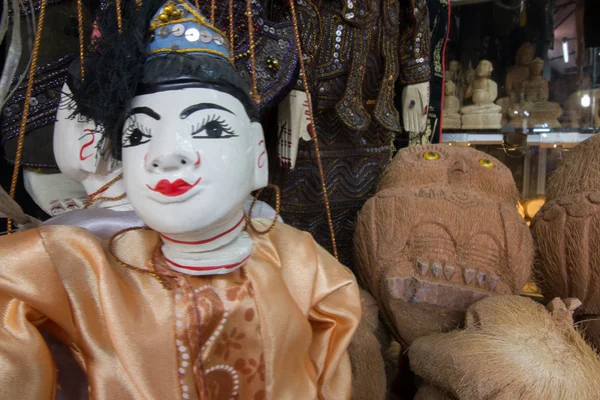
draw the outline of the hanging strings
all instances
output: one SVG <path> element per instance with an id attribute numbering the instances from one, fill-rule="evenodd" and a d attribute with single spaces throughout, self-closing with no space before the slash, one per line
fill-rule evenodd
<path id="1" fill-rule="evenodd" d="M 211 0 L 210 17 L 210 19 L 213 25 L 216 26 L 215 14 L 216 10 L 216 2 L 215 0 Z"/>
<path id="2" fill-rule="evenodd" d="M 121 0 L 116 0 L 115 4 L 116 6 L 117 18 L 117 22 L 119 34 L 122 34 L 122 17 Z"/>
<path id="3" fill-rule="evenodd" d="M 246 0 L 246 12 L 248 20 L 248 30 L 249 48 L 251 64 L 251 74 L 252 92 L 252 96 L 254 100 L 257 105 L 260 101 L 260 97 L 257 89 L 256 74 L 255 46 L 254 37 L 254 30 L 252 13 L 251 8 L 251 0 Z"/>
<path id="4" fill-rule="evenodd" d="M 235 58 L 234 34 L 234 19 L 233 0 L 229 0 L 228 9 L 229 7 L 229 37 L 231 56 L 232 60 L 236 59 Z"/>
<path id="5" fill-rule="evenodd" d="M 271 224 L 267 229 L 263 230 L 259 230 L 253 225 L 252 220 L 252 213 L 255 205 L 259 197 L 263 190 L 262 188 L 256 193 L 249 209 L 245 217 L 247 226 L 254 232 L 259 235 L 263 235 L 267 234 L 273 230 L 277 222 L 280 215 L 280 190 L 278 186 L 274 184 L 270 184 L 266 187 L 273 189 L 275 192 L 276 198 L 275 215 Z"/>
<path id="6" fill-rule="evenodd" d="M 79 51 L 80 65 L 81 81 L 83 82 L 85 77 L 84 58 L 84 40 L 83 17 L 83 7 L 82 0 L 77 0 L 78 29 L 79 43 Z"/>
<path id="7" fill-rule="evenodd" d="M 84 209 L 88 208 L 93 204 L 99 201 L 117 201 L 122 199 L 126 197 L 125 193 L 115 197 L 97 197 L 103 193 L 115 183 L 123 178 L 123 174 L 121 172 L 120 174 L 99 188 L 99 189 L 88 196 L 89 198 L 88 202 L 85 204 Z"/>
<path id="8" fill-rule="evenodd" d="M 321 183 L 322 190 L 325 204 L 326 214 L 331 237 L 333 254 L 338 260 L 338 255 L 334 229 L 331 213 L 329 199 L 327 191 L 324 173 L 319 146 L 318 137 L 314 120 L 314 116 L 311 98 L 304 62 L 302 50 L 299 30 L 294 1 L 295 0 L 290 0 L 289 3 L 294 28 L 295 40 L 299 56 L 300 72 L 302 77 L 303 85 L 307 98 L 310 123 L 312 127 L 313 140 L 315 145 L 316 157 Z"/>
<path id="9" fill-rule="evenodd" d="M 41 0 L 38 22 L 38 28 L 36 33 L 31 64 L 29 70 L 28 82 L 23 109 L 23 114 L 18 139 L 16 155 L 10 190 L 10 197 L 14 199 L 16 191 L 21 163 L 24 141 L 30 105 L 30 101 L 34 84 L 40 45 L 43 29 L 43 24 L 45 17 L 47 2 L 49 0 Z M 7 234 L 11 234 L 13 226 L 12 220 L 8 218 L 7 225 Z"/>

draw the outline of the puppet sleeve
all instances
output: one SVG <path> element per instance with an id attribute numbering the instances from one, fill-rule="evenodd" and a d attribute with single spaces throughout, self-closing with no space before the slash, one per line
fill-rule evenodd
<path id="1" fill-rule="evenodd" d="M 400 37 L 398 49 L 400 75 L 399 80 L 401 85 L 409 85 L 421 83 L 429 81 L 431 77 L 430 56 L 430 44 L 431 38 L 429 14 L 426 0 L 400 0 Z"/>
<path id="2" fill-rule="evenodd" d="M 361 317 L 361 306 L 358 286 L 352 273 L 321 247 L 317 245 L 318 259 L 317 273 L 315 277 L 312 306 L 308 316 L 313 332 L 313 338 L 310 349 L 310 355 L 317 372 L 319 399 L 351 399 L 351 368 L 347 350 Z"/>
<path id="3" fill-rule="evenodd" d="M 65 339 L 72 337 L 75 331 L 68 297 L 52 261 L 44 246 L 42 237 L 37 229 L 34 229 L 0 238 L 0 364 L 0 399 L 54 399 L 56 391 L 56 369 L 49 350 L 37 327 L 45 324 L 52 325 L 55 331 L 60 331 Z"/>

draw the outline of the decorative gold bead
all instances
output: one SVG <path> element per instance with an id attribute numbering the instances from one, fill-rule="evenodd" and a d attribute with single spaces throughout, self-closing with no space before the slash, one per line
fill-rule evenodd
<path id="1" fill-rule="evenodd" d="M 168 22 L 169 20 L 169 16 L 166 14 L 162 13 L 159 15 L 159 19 L 163 22 Z"/>
<path id="2" fill-rule="evenodd" d="M 171 18 L 174 19 L 181 19 L 183 16 L 183 12 L 180 10 L 176 10 L 171 14 Z"/>
<path id="3" fill-rule="evenodd" d="M 268 67 L 271 71 L 276 72 L 279 70 L 280 66 L 278 60 L 273 57 L 268 57 L 266 61 Z"/>
<path id="4" fill-rule="evenodd" d="M 163 11 L 168 15 L 169 15 L 175 11 L 175 9 L 172 5 L 168 5 L 164 7 Z"/>

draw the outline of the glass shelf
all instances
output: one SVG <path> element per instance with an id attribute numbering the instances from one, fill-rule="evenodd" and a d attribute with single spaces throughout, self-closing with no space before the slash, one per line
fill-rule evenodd
<path id="1" fill-rule="evenodd" d="M 560 146 L 570 148 L 598 133 L 598 129 L 587 129 L 583 128 L 573 129 L 560 129 L 537 128 L 525 131 L 492 130 L 488 131 L 462 131 L 458 130 L 452 131 L 444 131 L 441 138 L 441 143 L 460 145 L 486 145 L 501 144 L 519 137 L 522 137 L 516 140 L 521 144 L 526 144 L 530 146 L 535 146 L 555 148 Z"/>

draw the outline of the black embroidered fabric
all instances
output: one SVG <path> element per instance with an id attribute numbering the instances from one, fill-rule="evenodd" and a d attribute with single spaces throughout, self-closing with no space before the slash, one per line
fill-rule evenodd
<path id="1" fill-rule="evenodd" d="M 343 264 L 351 268 L 354 264 L 352 243 L 356 219 L 358 213 L 367 199 L 374 194 L 379 178 L 391 155 L 391 143 L 394 133 L 382 128 L 374 121 L 368 130 L 360 132 L 351 130 L 342 123 L 333 109 L 318 113 L 315 119 L 325 177 L 340 260 Z M 291 170 L 278 169 L 274 179 L 281 187 L 281 213 L 283 220 L 301 230 L 309 231 L 314 237 L 316 241 L 328 250 L 332 251 L 331 241 L 328 224 L 326 217 L 320 178 L 318 173 L 314 143 L 301 140 L 295 169 Z"/>
<path id="2" fill-rule="evenodd" d="M 269 19 L 264 6 L 260 1 L 253 0 L 251 4 L 255 50 L 255 60 L 257 84 L 257 89 L 260 96 L 260 101 L 257 105 L 260 114 L 275 106 L 289 93 L 296 78 L 298 69 L 298 53 L 296 48 L 293 25 L 290 18 L 283 19 L 276 23 Z M 251 75 L 250 44 L 248 38 L 248 18 L 246 14 L 247 5 L 245 0 L 234 0 L 233 5 L 234 27 L 234 50 L 236 70 L 247 82 L 251 87 Z M 222 32 L 229 32 L 229 16 L 228 3 L 216 1 L 216 25 Z M 206 1 L 199 4 L 201 12 L 206 16 L 210 16 L 211 1 Z"/>
<path id="3" fill-rule="evenodd" d="M 430 24 L 427 0 L 400 0 L 400 22 L 401 20 L 400 39 L 398 48 L 400 71 L 399 84 L 403 85 L 407 85 L 425 82 L 429 81 L 431 76 L 430 57 Z"/>
<path id="4" fill-rule="evenodd" d="M 75 2 L 65 1 L 59 3 L 55 1 L 48 3 L 42 41 L 40 45 L 38 63 L 28 117 L 22 157 L 22 166 L 52 170 L 57 168 L 53 152 L 53 130 L 60 99 L 60 92 L 67 76 L 67 67 L 75 59 L 78 52 L 77 11 Z M 7 101 L 0 114 L 0 133 L 5 159 L 10 163 L 14 163 L 24 104 L 27 81 L 26 77 L 13 96 Z M 34 39 L 29 32 L 22 28 L 23 55 L 31 54 Z M 28 57 L 23 56 L 17 73 L 29 75 L 26 69 Z"/>
<path id="5" fill-rule="evenodd" d="M 301 39 L 306 50 L 304 55 L 313 101 L 316 127 L 340 261 L 352 269 L 353 263 L 353 248 L 352 243 L 356 218 L 365 201 L 374 193 L 380 176 L 391 155 L 394 132 L 384 127 L 374 116 L 386 62 L 381 51 L 384 40 L 380 10 L 383 1 L 352 1 L 354 17 L 360 17 L 362 9 L 365 19 L 356 18 L 357 22 L 348 17 L 349 10 L 346 2 L 322 2 L 319 8 L 308 0 L 297 0 L 298 19 L 302 21 L 316 15 L 320 24 L 300 23 Z M 331 251 L 331 241 L 316 158 L 314 143 L 301 140 L 294 170 L 275 168 L 274 181 L 281 187 L 281 215 L 286 222 L 300 229 L 309 231 L 322 246 Z M 339 116 L 347 110 L 355 111 L 362 108 L 368 117 L 368 126 L 359 128 Z M 377 18 L 367 19 L 369 7 L 376 7 Z M 356 64 L 364 69 L 359 75 L 350 73 Z M 363 40 L 366 34 L 370 38 L 357 45 L 356 39 L 359 35 Z M 297 81 L 296 88 L 301 89 L 301 84 Z"/>

